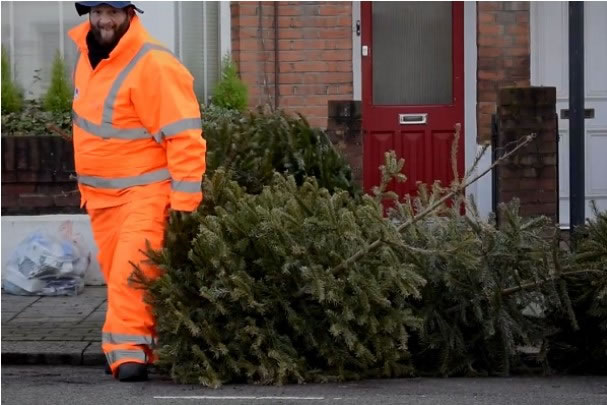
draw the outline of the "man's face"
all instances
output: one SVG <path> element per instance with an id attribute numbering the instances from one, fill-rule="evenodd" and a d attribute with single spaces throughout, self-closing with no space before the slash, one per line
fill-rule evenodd
<path id="1" fill-rule="evenodd" d="M 106 5 L 100 5 L 91 8 L 90 13 L 90 17 L 91 30 L 96 40 L 100 45 L 107 46 L 115 45 L 128 29 L 132 12 L 130 9 L 119 9 Z"/>

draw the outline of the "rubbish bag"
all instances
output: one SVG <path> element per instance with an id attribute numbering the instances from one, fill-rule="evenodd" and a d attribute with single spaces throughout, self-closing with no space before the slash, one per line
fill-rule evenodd
<path id="1" fill-rule="evenodd" d="M 62 224 L 56 233 L 36 231 L 27 236 L 17 247 L 10 257 L 6 267 L 3 271 L 2 287 L 6 293 L 17 295 L 38 295 L 51 296 L 68 295 L 72 296 L 80 294 L 84 288 L 84 277 L 91 261 L 91 253 L 81 241 L 80 235 L 74 235 L 72 231 L 72 223 L 68 221 Z"/>

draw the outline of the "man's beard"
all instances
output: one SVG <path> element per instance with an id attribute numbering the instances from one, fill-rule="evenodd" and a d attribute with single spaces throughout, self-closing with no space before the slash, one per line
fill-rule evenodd
<path id="1" fill-rule="evenodd" d="M 102 36 L 101 29 L 95 26 L 91 26 L 91 31 L 95 39 L 98 44 L 104 47 L 112 48 L 118 43 L 121 38 L 127 31 L 130 25 L 130 19 L 126 19 L 121 25 L 116 26 L 113 30 L 113 34 L 110 40 L 106 39 Z"/>

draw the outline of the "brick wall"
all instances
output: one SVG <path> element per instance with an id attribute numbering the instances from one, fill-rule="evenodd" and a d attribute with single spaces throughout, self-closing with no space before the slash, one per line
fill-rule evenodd
<path id="1" fill-rule="evenodd" d="M 328 100 L 351 100 L 353 95 L 352 66 L 352 17 L 351 2 L 304 2 L 231 2 L 233 58 L 239 67 L 241 78 L 249 86 L 250 106 L 270 104 L 289 111 L 302 113 L 315 126 L 327 128 Z M 277 33 L 278 49 L 274 46 Z"/>
<path id="2" fill-rule="evenodd" d="M 2 215 L 21 215 L 71 213 L 80 213 L 84 212 L 79 208 L 80 199 L 75 178 L 72 143 L 55 136 L 34 136 L 6 137 L 2 136 L 2 170 L 1 199 Z"/>
<path id="3" fill-rule="evenodd" d="M 527 87 L 525 88 L 505 88 L 500 90 L 498 100 L 497 117 L 498 133 L 496 146 L 501 155 L 501 150 L 531 133 L 536 133 L 538 138 L 496 169 L 498 194 L 498 202 L 507 202 L 516 197 L 521 200 L 521 215 L 525 216 L 546 215 L 554 221 L 558 222 L 557 133 L 556 106 L 556 87 Z"/>
<path id="4" fill-rule="evenodd" d="M 529 2 L 477 2 L 477 43 L 478 47 L 477 86 L 478 105 L 477 103 L 478 135 L 479 143 L 485 143 L 490 141 L 491 134 L 490 129 L 491 117 L 496 111 L 496 102 L 499 89 L 503 87 L 514 86 L 530 86 L 530 65 Z"/>

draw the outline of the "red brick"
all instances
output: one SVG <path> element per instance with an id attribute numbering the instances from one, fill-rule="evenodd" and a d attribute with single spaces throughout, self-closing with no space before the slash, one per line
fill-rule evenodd
<path id="1" fill-rule="evenodd" d="M 279 56 L 279 60 L 282 62 L 292 62 L 306 60 L 305 52 L 301 51 L 293 51 L 289 50 L 287 51 L 281 51 Z"/>
<path id="2" fill-rule="evenodd" d="M 306 117 L 325 117 L 325 120 L 328 114 L 328 106 L 304 106 L 302 107 L 297 107 L 291 110 L 294 112 L 298 112 Z"/>
<path id="3" fill-rule="evenodd" d="M 328 92 L 329 95 L 352 95 L 353 93 L 353 85 L 349 84 L 342 84 L 340 85 L 333 85 L 329 87 Z"/>
<path id="4" fill-rule="evenodd" d="M 540 204 L 527 204 L 521 207 L 521 215 L 526 216 L 536 216 L 543 215 L 552 217 L 556 212 L 556 203 L 544 203 Z"/>
<path id="5" fill-rule="evenodd" d="M 241 14 L 239 17 L 239 28 L 241 29 L 247 27 L 257 27 L 258 25 L 259 19 L 257 16 L 253 15 L 247 15 Z"/>
<path id="6" fill-rule="evenodd" d="M 302 18 L 288 17 L 282 16 L 278 18 L 278 24 L 279 28 L 300 28 L 305 26 L 304 19 Z M 280 32 L 279 35 L 280 37 Z"/>
<path id="7" fill-rule="evenodd" d="M 548 143 L 542 142 L 544 143 L 540 143 L 538 150 L 539 153 L 556 153 L 557 151 L 557 146 L 556 142 L 552 142 Z"/>
<path id="8" fill-rule="evenodd" d="M 0 205 L 4 208 L 16 208 L 20 206 L 19 201 L 19 196 L 15 194 L 3 194 L 1 199 L 1 203 Z M 4 211 L 3 214 L 5 214 Z"/>
<path id="9" fill-rule="evenodd" d="M 303 32 L 301 29 L 286 29 L 280 31 L 279 36 L 282 39 L 301 39 L 304 37 Z"/>
<path id="10" fill-rule="evenodd" d="M 540 187 L 545 191 L 551 191 L 556 190 L 556 182 L 555 178 L 552 178 L 548 179 L 544 178 L 539 180 L 540 182 Z"/>
<path id="11" fill-rule="evenodd" d="M 496 92 L 498 88 L 496 83 L 491 81 L 484 80 L 480 80 L 477 84 L 477 89 L 479 92 L 488 91 L 492 91 Z"/>
<path id="12" fill-rule="evenodd" d="M 520 56 L 529 55 L 529 48 L 525 47 L 512 47 L 514 48 L 510 48 L 504 49 L 504 54 L 507 56 Z"/>
<path id="13" fill-rule="evenodd" d="M 508 34 L 516 35 L 523 34 L 528 35 L 529 33 L 529 26 L 525 25 L 516 24 L 512 25 L 511 25 L 506 28 Z"/>
<path id="14" fill-rule="evenodd" d="M 290 43 L 290 49 L 294 50 L 315 49 L 324 49 L 324 41 L 320 40 L 292 40 Z M 281 40 L 279 40 L 279 50 L 280 48 L 280 44 Z"/>
<path id="15" fill-rule="evenodd" d="M 485 113 L 490 113 L 490 114 L 495 112 L 495 103 L 480 102 L 478 103 L 479 111 Z"/>
<path id="16" fill-rule="evenodd" d="M 350 30 L 342 29 L 333 29 L 329 30 L 319 30 L 319 38 L 324 39 L 338 39 L 351 38 L 351 34 L 352 35 Z"/>
<path id="17" fill-rule="evenodd" d="M 513 45 L 512 44 L 512 37 L 506 37 L 491 35 L 486 35 L 478 37 L 478 43 L 479 47 L 495 47 L 499 49 Z"/>
<path id="18" fill-rule="evenodd" d="M 337 49 L 352 50 L 352 40 L 350 36 L 349 38 L 345 39 L 333 39 L 325 40 L 324 43 L 323 48 L 329 50 L 333 49 Z"/>
<path id="19" fill-rule="evenodd" d="M 28 171 L 21 170 L 23 171 L 17 171 L 17 181 L 20 182 L 31 182 L 35 183 L 38 182 L 38 172 Z"/>
<path id="20" fill-rule="evenodd" d="M 325 117 L 314 117 L 308 118 L 306 117 L 309 123 L 312 127 L 316 127 L 325 128 L 327 125 L 327 118 Z"/>
<path id="21" fill-rule="evenodd" d="M 259 70 L 258 66 L 258 62 L 241 62 L 240 67 L 241 76 L 242 78 L 246 77 L 246 73 L 256 72 Z"/>
<path id="22" fill-rule="evenodd" d="M 60 207 L 78 207 L 80 204 L 80 195 L 78 191 L 74 193 L 67 193 L 64 195 L 58 195 L 54 196 L 54 205 Z"/>
<path id="23" fill-rule="evenodd" d="M 478 22 L 481 23 L 494 23 L 495 21 L 495 14 L 492 13 L 480 12 L 478 14 Z"/>
<path id="24" fill-rule="evenodd" d="M 304 83 L 309 84 L 319 84 L 330 83 L 334 84 L 343 83 L 352 83 L 352 72 L 325 72 L 327 73 L 305 75 Z"/>
<path id="25" fill-rule="evenodd" d="M 53 206 L 54 202 L 53 197 L 47 195 L 39 194 L 21 194 L 19 197 L 19 202 L 21 206 L 34 208 L 37 207 L 48 207 Z"/>
<path id="26" fill-rule="evenodd" d="M 482 13 L 480 12 L 501 10 L 502 8 L 502 4 L 499 4 L 502 2 L 487 1 L 477 2 L 478 11 L 479 9 L 479 14 L 481 14 Z"/>
<path id="27" fill-rule="evenodd" d="M 523 47 L 528 48 L 530 42 L 529 33 L 527 32 L 526 34 L 522 34 L 518 35 L 512 37 L 513 41 L 513 44 L 520 46 L 518 47 Z"/>
<path id="28" fill-rule="evenodd" d="M 321 5 L 319 8 L 319 15 L 337 15 L 345 13 L 349 11 L 350 10 L 347 10 L 342 3 L 331 3 L 333 4 L 329 4 Z"/>
<path id="29" fill-rule="evenodd" d="M 327 70 L 330 72 L 352 72 L 352 64 L 350 61 L 346 62 L 340 61 L 336 61 L 338 62 L 328 62 L 327 65 Z"/>
<path id="30" fill-rule="evenodd" d="M 243 51 L 239 53 L 239 60 L 241 67 L 244 62 L 257 62 L 261 60 L 262 60 L 261 54 L 258 52 Z"/>
<path id="31" fill-rule="evenodd" d="M 256 51 L 260 48 L 258 39 L 240 39 L 239 42 L 241 51 Z"/>
<path id="32" fill-rule="evenodd" d="M 301 9 L 299 6 L 290 5 L 286 5 L 280 4 L 278 8 L 278 15 L 281 16 L 296 16 L 302 14 Z"/>
<path id="33" fill-rule="evenodd" d="M 517 12 L 516 15 L 516 22 L 519 23 L 529 23 L 529 13 L 527 12 Z"/>
<path id="34" fill-rule="evenodd" d="M 300 62 L 286 64 L 287 69 L 284 71 L 289 72 L 320 72 L 327 71 L 328 66 L 328 62 L 314 61 L 304 61 Z M 281 64 L 281 72 L 284 64 Z"/>
<path id="35" fill-rule="evenodd" d="M 327 106 L 327 102 L 330 98 L 327 96 L 305 96 L 304 98 L 303 96 L 304 104 L 302 105 L 311 106 L 322 106 L 326 107 Z"/>
<path id="36" fill-rule="evenodd" d="M 241 16 L 254 15 L 258 15 L 258 9 L 256 4 L 254 3 L 240 2 L 239 5 L 239 14 L 241 19 L 243 17 Z"/>
<path id="37" fill-rule="evenodd" d="M 504 74 L 503 70 L 494 71 L 480 70 L 478 72 L 478 78 L 480 79 L 495 80 L 500 80 L 504 78 Z"/>
<path id="38" fill-rule="evenodd" d="M 333 50 L 323 51 L 320 56 L 320 60 L 331 61 L 349 61 L 351 64 L 352 58 L 352 54 L 351 50 L 343 50 Z"/>
<path id="39" fill-rule="evenodd" d="M 501 48 L 493 47 L 480 47 L 478 50 L 478 54 L 479 56 L 490 57 L 494 57 L 501 56 L 502 54 L 502 50 Z"/>
<path id="40" fill-rule="evenodd" d="M 342 16 L 339 16 L 337 21 L 336 26 L 350 27 L 352 24 L 352 19 L 351 15 L 347 16 L 346 16 L 340 15 Z"/>
<path id="41" fill-rule="evenodd" d="M 304 82 L 304 78 L 302 74 L 298 73 L 283 73 L 281 70 L 280 77 L 280 82 L 282 83 L 286 83 L 295 84 L 302 83 Z"/>
<path id="42" fill-rule="evenodd" d="M 478 29 L 479 36 L 480 35 L 492 35 L 501 34 L 503 31 L 503 27 L 499 25 L 495 24 L 479 24 Z"/>
<path id="43" fill-rule="evenodd" d="M 477 63 L 477 69 L 480 70 L 492 70 L 497 68 L 501 68 L 503 64 L 503 62 L 502 58 L 490 57 L 486 57 L 482 56 L 484 57 L 479 57 Z"/>
<path id="44" fill-rule="evenodd" d="M 5 184 L 3 177 L 2 190 L 2 196 L 9 195 L 31 194 L 35 192 L 36 188 L 36 183 L 21 183 Z"/>
<path id="45" fill-rule="evenodd" d="M 483 92 L 479 92 L 478 100 L 480 101 L 495 102 L 497 101 L 497 92 L 493 91 L 487 91 Z"/>

